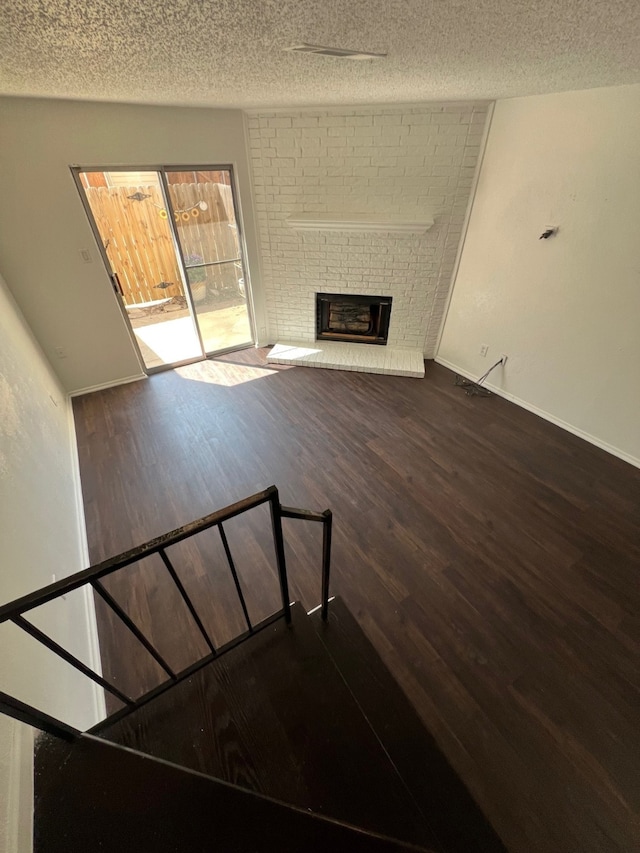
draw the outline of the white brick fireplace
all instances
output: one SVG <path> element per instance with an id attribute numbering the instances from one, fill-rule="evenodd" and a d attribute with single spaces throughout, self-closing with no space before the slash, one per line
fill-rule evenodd
<path id="1" fill-rule="evenodd" d="M 260 237 L 270 342 L 316 343 L 316 292 L 391 296 L 393 300 L 388 343 L 389 350 L 411 350 L 432 357 L 448 296 L 457 251 L 487 115 L 487 104 L 456 103 L 390 107 L 362 107 L 254 113 L 248 119 L 249 135 Z M 336 344 L 332 347 L 360 347 L 364 344 Z"/>

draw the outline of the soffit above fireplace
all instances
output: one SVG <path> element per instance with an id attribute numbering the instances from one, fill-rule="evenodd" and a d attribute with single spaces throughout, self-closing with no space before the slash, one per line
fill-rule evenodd
<path id="1" fill-rule="evenodd" d="M 422 234 L 429 230 L 434 224 L 434 218 L 427 214 L 419 218 L 409 218 L 384 214 L 336 213 L 298 213 L 291 216 L 287 219 L 288 225 L 295 230 L 304 231 L 342 231 L 399 233 L 416 234 Z"/>

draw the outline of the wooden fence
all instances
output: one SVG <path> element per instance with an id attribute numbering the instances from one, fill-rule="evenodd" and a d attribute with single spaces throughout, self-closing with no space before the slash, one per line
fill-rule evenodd
<path id="1" fill-rule="evenodd" d="M 163 298 L 184 295 L 173 239 L 160 188 L 152 185 L 134 187 L 86 187 L 85 192 L 112 268 L 118 275 L 124 294 L 125 305 L 138 304 Z M 176 212 L 176 223 L 182 249 L 187 265 L 236 258 L 240 255 L 231 188 L 227 185 L 210 182 L 188 184 L 174 184 L 169 187 L 171 202 Z M 241 274 L 233 264 L 205 268 L 207 286 L 216 291 L 225 289 Z M 203 280 L 205 274 L 194 269 L 189 275 L 191 281 Z M 140 201 L 130 197 L 137 193 L 146 195 Z"/>

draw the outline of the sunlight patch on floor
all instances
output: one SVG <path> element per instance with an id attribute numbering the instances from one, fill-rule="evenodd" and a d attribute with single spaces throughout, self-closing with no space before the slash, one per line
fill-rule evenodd
<path id="1" fill-rule="evenodd" d="M 204 361 L 178 368 L 174 371 L 181 377 L 189 380 L 222 386 L 231 387 L 273 375 L 280 372 L 276 369 L 256 366 L 235 364 L 224 362 Z"/>

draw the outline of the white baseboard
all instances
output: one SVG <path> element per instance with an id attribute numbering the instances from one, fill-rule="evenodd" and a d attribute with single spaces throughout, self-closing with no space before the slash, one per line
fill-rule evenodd
<path id="1" fill-rule="evenodd" d="M 117 386 L 149 378 L 146 374 L 138 374 L 132 376 L 87 387 L 76 390 L 69 393 L 70 398 L 76 397 Z"/>
<path id="2" fill-rule="evenodd" d="M 68 404 L 69 430 L 71 446 L 72 474 L 74 486 L 78 532 L 79 554 L 80 564 L 84 567 L 88 567 L 90 563 L 82 489 L 75 423 L 72 406 L 69 399 Z M 101 657 L 94 599 L 91 587 L 87 585 L 83 588 L 85 599 L 85 609 L 87 625 L 87 641 L 90 667 L 98 674 L 102 675 Z M 104 689 L 92 681 L 95 723 L 106 717 L 106 703 Z"/>
<path id="3" fill-rule="evenodd" d="M 497 395 L 506 399 L 561 428 L 636 467 L 640 468 L 640 459 L 635 457 L 620 449 L 534 405 L 511 393 L 504 390 L 492 383 L 487 382 L 482 384 Z M 477 377 L 459 367 L 446 359 L 436 356 L 435 361 L 445 367 L 474 382 Z"/>
<path id="4" fill-rule="evenodd" d="M 33 805 L 34 801 L 33 782 L 33 760 L 34 732 L 30 727 L 7 717 L 7 733 L 11 741 L 10 746 L 5 809 L 5 817 L 6 821 L 4 837 L 0 837 L 0 842 L 6 844 L 6 853 L 33 853 Z"/>

